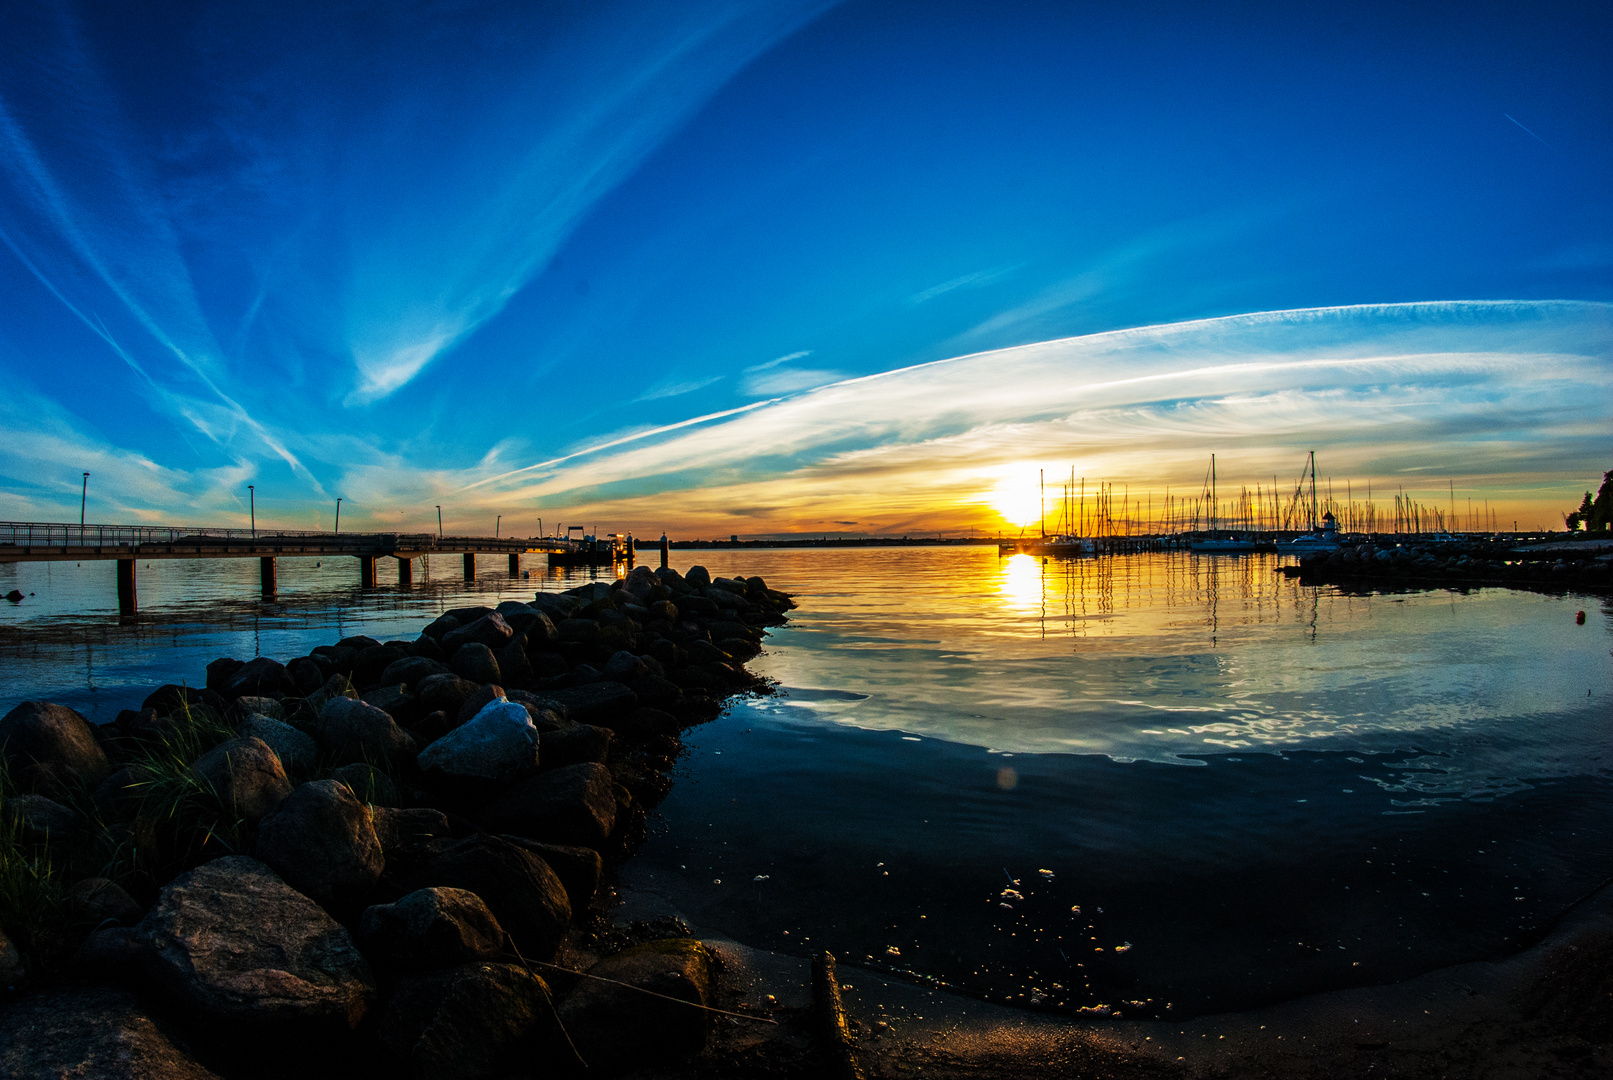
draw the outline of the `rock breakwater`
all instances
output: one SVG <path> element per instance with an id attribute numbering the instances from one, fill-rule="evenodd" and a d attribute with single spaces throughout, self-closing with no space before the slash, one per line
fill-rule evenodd
<path id="1" fill-rule="evenodd" d="M 1334 583 L 1347 586 L 1378 588 L 1444 586 L 1471 587 L 1493 585 L 1521 588 L 1599 590 L 1613 589 L 1613 546 L 1589 542 L 1564 542 L 1516 545 L 1500 540 L 1395 541 L 1385 540 L 1343 545 L 1336 551 L 1304 555 L 1296 566 L 1283 567 L 1283 572 L 1309 583 Z"/>
<path id="2" fill-rule="evenodd" d="M 203 687 L 175 683 L 155 689 L 136 709 L 97 729 L 70 708 L 24 701 L 0 719 L 0 1042 L 30 1046 L 33 1062 L 53 1075 L 146 1075 L 153 1061 L 175 1075 L 261 1074 L 265 1061 L 288 1071 L 487 1078 L 582 1068 L 579 1047 L 595 1058 L 593 1074 L 654 1065 L 699 1050 L 707 1035 L 716 971 L 704 945 L 651 932 L 604 937 L 608 984 L 554 964 L 599 957 L 591 907 L 608 872 L 643 838 L 646 814 L 668 791 L 687 726 L 713 719 L 733 695 L 768 691 L 744 666 L 795 603 L 760 579 L 641 567 L 613 582 L 444 613 L 412 641 L 351 637 L 281 660 L 220 658 L 207 666 Z M 42 1001 L 73 1014 L 52 1023 L 150 1032 L 126 1067 L 88 1058 L 95 1041 L 37 1038 Z"/>

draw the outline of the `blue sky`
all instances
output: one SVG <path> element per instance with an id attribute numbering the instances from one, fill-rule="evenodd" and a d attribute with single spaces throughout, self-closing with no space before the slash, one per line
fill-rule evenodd
<path id="1" fill-rule="evenodd" d="M 82 471 L 91 470 L 91 519 L 220 522 L 244 516 L 246 484 L 257 485 L 260 522 L 327 528 L 336 496 L 353 527 L 428 528 L 440 502 L 451 529 L 480 532 L 500 512 L 522 532 L 568 520 L 678 534 L 999 527 L 1002 492 L 1043 467 L 1150 489 L 1196 483 L 1212 451 L 1245 482 L 1292 477 L 1308 447 L 1338 479 L 1461 488 L 1544 522 L 1613 463 L 1613 14 L 1605 5 L 977 4 L 682 3 L 12 5 L 0 53 L 0 518 L 72 520 Z"/>

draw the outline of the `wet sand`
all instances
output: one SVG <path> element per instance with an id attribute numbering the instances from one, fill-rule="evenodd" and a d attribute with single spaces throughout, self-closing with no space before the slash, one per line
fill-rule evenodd
<path id="1" fill-rule="evenodd" d="M 1061 1076 L 1102 1078 L 1223 1077 L 1327 1079 L 1338 1077 L 1476 1078 L 1601 1077 L 1613 1072 L 1613 887 L 1605 886 L 1567 914 L 1543 941 L 1504 960 L 1449 966 L 1400 983 L 1319 994 L 1248 1012 L 1207 1016 L 1186 1022 L 1097 1019 L 1077 1021 L 1003 1007 L 894 980 L 842 963 L 840 974 L 858 1062 L 868 1078 Z M 725 1019 L 708 1051 L 668 1077 L 823 1076 L 822 1041 L 812 1022 L 809 963 L 806 959 L 747 948 L 724 938 L 709 937 L 724 963 L 722 1007 L 776 1019 L 777 1026 Z M 637 893 L 616 910 L 618 920 L 668 913 L 659 897 Z"/>

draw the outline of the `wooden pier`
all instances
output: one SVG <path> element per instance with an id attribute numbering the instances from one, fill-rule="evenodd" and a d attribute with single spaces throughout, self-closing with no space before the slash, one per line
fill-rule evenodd
<path id="1" fill-rule="evenodd" d="M 282 557 L 352 557 L 358 560 L 362 587 L 375 587 L 380 558 L 396 559 L 399 585 L 413 584 L 413 560 L 432 554 L 462 554 L 464 580 L 476 580 L 476 555 L 507 555 L 511 575 L 518 574 L 522 554 L 544 554 L 556 565 L 597 565 L 633 561 L 631 538 L 610 536 L 507 538 L 437 536 L 433 534 L 300 532 L 189 527 L 0 522 L 0 563 L 55 561 L 116 561 L 120 613 L 133 615 L 137 610 L 137 562 L 180 559 L 259 558 L 262 595 L 273 596 L 277 586 L 276 559 Z"/>

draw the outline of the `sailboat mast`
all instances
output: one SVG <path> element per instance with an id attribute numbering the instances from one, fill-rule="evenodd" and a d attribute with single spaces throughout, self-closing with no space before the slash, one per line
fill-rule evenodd
<path id="1" fill-rule="evenodd" d="M 1218 506 L 1216 495 L 1216 473 L 1215 456 L 1212 452 L 1211 493 L 1211 503 L 1209 519 L 1209 531 L 1213 537 L 1214 533 Z"/>
<path id="2" fill-rule="evenodd" d="M 1039 531 L 1041 536 L 1045 539 L 1045 470 L 1039 469 Z"/>
<path id="3" fill-rule="evenodd" d="M 1313 532 L 1317 526 L 1317 500 L 1315 466 L 1315 453 L 1313 449 L 1310 453 L 1311 492 L 1310 521 L 1310 527 Z"/>

